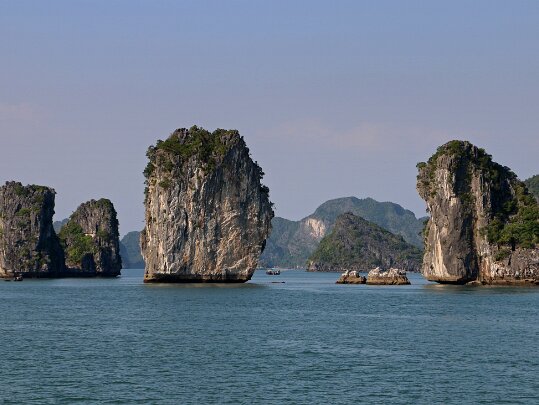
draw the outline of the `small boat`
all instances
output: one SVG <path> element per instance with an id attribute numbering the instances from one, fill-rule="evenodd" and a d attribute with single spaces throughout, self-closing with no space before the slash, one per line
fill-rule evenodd
<path id="1" fill-rule="evenodd" d="M 266 272 L 267 275 L 280 275 L 280 270 L 278 269 L 267 269 Z"/>

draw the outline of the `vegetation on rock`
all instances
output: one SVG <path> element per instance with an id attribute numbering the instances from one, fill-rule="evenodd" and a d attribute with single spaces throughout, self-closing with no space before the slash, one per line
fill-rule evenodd
<path id="1" fill-rule="evenodd" d="M 147 196 L 149 180 L 158 166 L 163 171 L 172 174 L 175 168 L 180 167 L 183 162 L 192 158 L 196 159 L 205 172 L 212 172 L 219 164 L 223 159 L 225 154 L 242 138 L 237 130 L 231 130 L 217 129 L 211 132 L 197 126 L 193 126 L 188 129 L 182 128 L 175 131 L 165 140 L 158 140 L 155 146 L 150 146 L 147 151 L 148 163 L 143 173 L 146 179 L 146 188 L 145 193 Z M 170 179 L 166 178 L 160 180 L 159 184 L 162 188 L 166 189 L 171 186 Z M 264 173 L 260 170 L 262 178 Z"/>
<path id="2" fill-rule="evenodd" d="M 75 266 L 80 264 L 85 255 L 90 254 L 92 255 L 97 251 L 91 236 L 85 234 L 81 226 L 77 223 L 73 221 L 70 221 L 62 227 L 58 235 L 60 239 L 65 252 L 68 265 Z"/>

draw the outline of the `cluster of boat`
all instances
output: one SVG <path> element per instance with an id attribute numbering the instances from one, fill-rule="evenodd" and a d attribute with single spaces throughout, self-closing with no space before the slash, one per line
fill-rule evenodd
<path id="1" fill-rule="evenodd" d="M 280 270 L 278 269 L 267 269 L 266 272 L 267 275 L 280 275 Z"/>
<path id="2" fill-rule="evenodd" d="M 23 276 L 20 274 L 16 273 L 9 277 L 4 278 L 4 281 L 23 281 Z"/>

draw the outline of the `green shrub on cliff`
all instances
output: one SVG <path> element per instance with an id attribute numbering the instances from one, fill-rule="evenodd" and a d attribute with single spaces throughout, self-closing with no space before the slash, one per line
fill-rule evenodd
<path id="1" fill-rule="evenodd" d="M 146 154 L 148 161 L 143 173 L 146 179 L 146 185 L 148 186 L 148 180 L 153 174 L 156 168 L 159 167 L 164 171 L 171 173 L 178 164 L 178 157 L 180 162 L 184 161 L 194 156 L 202 163 L 205 171 L 212 172 L 233 144 L 230 140 L 240 139 L 239 131 L 235 130 L 216 129 L 215 131 L 211 132 L 197 126 L 193 126 L 188 130 L 182 129 L 174 132 L 170 137 L 165 140 L 158 140 L 155 146 L 149 146 Z M 145 190 L 145 196 L 148 192 L 147 186 Z M 162 187 L 167 188 L 165 183 Z"/>
<path id="2" fill-rule="evenodd" d="M 235 130 L 216 129 L 213 133 L 193 125 L 188 131 L 188 135 L 184 137 L 180 136 L 176 133 L 172 134 L 169 138 L 163 141 L 158 139 L 155 147 L 151 147 L 148 151 L 147 155 L 150 160 L 149 164 L 144 171 L 147 178 L 153 173 L 155 162 L 155 151 L 160 150 L 169 152 L 183 160 L 195 156 L 208 166 L 211 169 L 215 167 L 216 160 L 222 158 L 228 150 L 228 146 L 224 141 L 224 137 L 239 137 L 239 133 Z M 169 172 L 175 167 L 171 161 L 165 161 L 161 163 Z"/>
<path id="3" fill-rule="evenodd" d="M 72 221 L 71 221 L 64 225 L 58 235 L 65 250 L 67 262 L 71 264 L 80 264 L 85 255 L 94 253 L 95 246 L 92 237 L 84 233 L 82 227 L 78 224 Z"/>
<path id="4" fill-rule="evenodd" d="M 523 184 L 519 182 L 515 187 L 515 198 L 505 203 L 502 209 L 498 212 L 493 220 L 486 228 L 487 236 L 490 243 L 495 243 L 499 245 L 508 245 L 513 249 L 517 247 L 532 248 L 539 243 L 539 206 L 534 197 L 527 193 Z"/>

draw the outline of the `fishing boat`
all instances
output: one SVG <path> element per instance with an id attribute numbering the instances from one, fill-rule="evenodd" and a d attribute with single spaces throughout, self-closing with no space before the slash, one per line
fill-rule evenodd
<path id="1" fill-rule="evenodd" d="M 280 275 L 280 270 L 278 269 L 267 269 L 266 272 L 267 275 Z"/>

